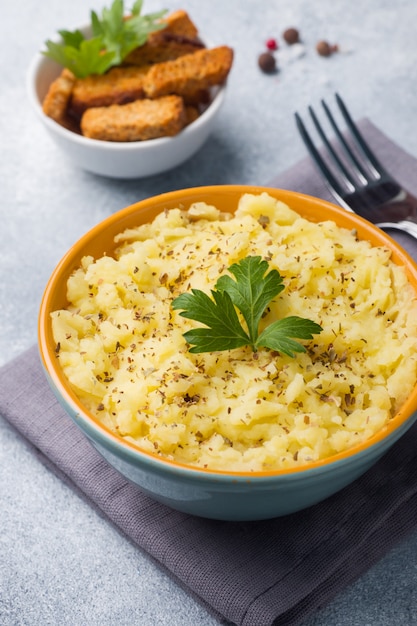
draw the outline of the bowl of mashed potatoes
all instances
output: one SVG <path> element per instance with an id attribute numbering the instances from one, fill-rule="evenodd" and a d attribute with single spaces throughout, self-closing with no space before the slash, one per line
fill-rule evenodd
<path id="1" fill-rule="evenodd" d="M 227 520 L 256 520 L 285 515 L 309 507 L 342 489 L 370 468 L 405 433 L 417 417 L 417 267 L 405 251 L 385 233 L 363 219 L 325 201 L 289 191 L 240 185 L 191 188 L 149 198 L 115 213 L 88 232 L 63 257 L 46 285 L 39 316 L 39 348 L 46 376 L 60 403 L 108 462 L 150 496 L 178 510 L 204 517 Z M 187 317 L 181 297 L 202 294 L 210 308 L 222 304 L 217 287 L 234 283 L 233 267 L 248 259 L 259 259 L 271 274 L 280 277 L 282 287 L 265 301 L 262 315 L 258 315 L 260 338 L 280 320 L 309 320 L 319 331 L 302 335 L 294 350 L 285 343 L 225 344 L 223 337 L 197 351 L 190 336 L 207 337 L 207 310 Z M 230 317 L 244 329 L 247 319 L 233 300 L 232 311 L 218 308 L 221 328 Z M 254 280 L 253 294 L 263 281 L 262 277 Z"/>

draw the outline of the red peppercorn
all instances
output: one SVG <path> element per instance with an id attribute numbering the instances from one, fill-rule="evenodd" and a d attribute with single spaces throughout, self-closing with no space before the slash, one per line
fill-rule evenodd
<path id="1" fill-rule="evenodd" d="M 273 51 L 277 50 L 278 48 L 278 44 L 276 40 L 277 39 L 271 38 L 266 41 L 266 46 L 268 50 Z"/>

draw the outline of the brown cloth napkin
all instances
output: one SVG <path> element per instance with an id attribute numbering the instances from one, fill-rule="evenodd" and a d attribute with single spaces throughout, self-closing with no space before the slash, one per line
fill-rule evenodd
<path id="1" fill-rule="evenodd" d="M 103 460 L 59 405 L 50 391 L 41 367 L 35 346 L 0 369 L 0 412 L 33 446 L 40 459 L 98 508 L 127 536 L 166 568 L 180 584 L 201 601 L 221 619 L 243 626 L 298 625 L 313 612 L 330 601 L 335 595 L 374 564 L 397 542 L 413 529 L 417 522 L 417 423 L 381 461 L 353 484 L 329 499 L 302 512 L 270 521 L 235 523 L 206 520 L 174 511 L 152 500 L 130 484 Z M 362 120 L 361 128 L 383 163 L 412 192 L 417 193 L 417 161 L 395 145 L 367 120 Z M 330 198 L 308 158 L 273 180 L 272 185 Z M 411 250 L 417 255 L 417 242 L 409 242 Z"/>

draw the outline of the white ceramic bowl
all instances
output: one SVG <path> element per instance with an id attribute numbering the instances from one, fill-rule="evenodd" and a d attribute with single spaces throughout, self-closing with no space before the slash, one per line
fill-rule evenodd
<path id="1" fill-rule="evenodd" d="M 27 92 L 34 111 L 52 138 L 62 150 L 64 155 L 77 166 L 93 173 L 114 178 L 128 179 L 145 177 L 161 173 L 182 164 L 201 148 L 211 132 L 225 98 L 226 88 L 225 84 L 212 90 L 213 100 L 200 117 L 175 136 L 138 142 L 111 142 L 92 139 L 84 137 L 68 130 L 43 113 L 42 102 L 52 81 L 60 74 L 62 67 L 39 52 L 30 64 L 27 75 Z"/>

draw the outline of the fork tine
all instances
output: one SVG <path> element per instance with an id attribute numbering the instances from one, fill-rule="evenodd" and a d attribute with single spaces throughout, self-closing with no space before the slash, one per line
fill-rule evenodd
<path id="1" fill-rule="evenodd" d="M 382 174 L 387 176 L 387 172 L 364 139 L 356 125 L 353 121 L 342 99 L 338 93 L 336 93 L 335 98 L 347 125 L 362 151 L 369 160 L 378 176 Z"/>
<path id="2" fill-rule="evenodd" d="M 358 187 L 351 175 L 348 171 L 331 144 L 326 135 L 317 117 L 314 112 L 313 108 L 309 105 L 308 109 L 317 131 L 321 138 L 329 153 L 338 167 L 352 187 L 352 190 Z"/>
<path id="3" fill-rule="evenodd" d="M 338 197 L 342 198 L 344 194 L 344 190 L 343 189 L 321 156 L 314 144 L 307 130 L 298 113 L 296 111 L 295 115 L 296 123 L 300 134 L 306 146 L 312 157 L 314 162 L 319 169 L 333 191 Z"/>
<path id="4" fill-rule="evenodd" d="M 369 177 L 354 153 L 353 152 L 339 128 L 329 108 L 324 100 L 322 100 L 321 103 L 327 116 L 334 131 L 339 140 L 339 141 L 348 157 L 350 159 L 357 171 L 358 176 L 363 184 L 369 181 Z"/>

